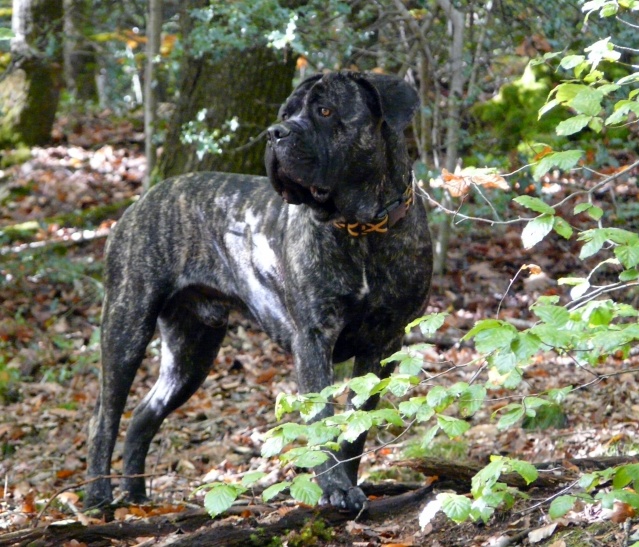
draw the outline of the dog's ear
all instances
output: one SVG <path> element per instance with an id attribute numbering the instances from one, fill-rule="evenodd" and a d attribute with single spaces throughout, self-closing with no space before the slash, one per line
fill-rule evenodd
<path id="1" fill-rule="evenodd" d="M 324 76 L 320 73 L 309 77 L 302 81 L 295 89 L 280 109 L 279 114 L 280 120 L 285 114 L 289 116 L 299 111 L 303 107 L 304 98 L 311 87 Z"/>
<path id="2" fill-rule="evenodd" d="M 376 94 L 379 98 L 381 110 L 381 117 L 396 131 L 401 133 L 410 122 L 419 104 L 419 99 L 415 90 L 404 80 L 395 76 L 372 73 L 357 74 L 362 84 L 366 82 L 376 90 Z"/>

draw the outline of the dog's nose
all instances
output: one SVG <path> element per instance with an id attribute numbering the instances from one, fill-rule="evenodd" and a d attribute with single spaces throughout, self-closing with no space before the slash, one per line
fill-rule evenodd
<path id="1" fill-rule="evenodd" d="M 287 137 L 291 134 L 291 130 L 283 124 L 275 124 L 267 129 L 267 134 L 269 141 L 276 141 Z"/>

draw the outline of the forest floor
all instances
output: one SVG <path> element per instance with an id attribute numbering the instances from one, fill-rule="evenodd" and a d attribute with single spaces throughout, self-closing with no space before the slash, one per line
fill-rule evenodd
<path id="1" fill-rule="evenodd" d="M 183 535 L 200 526 L 220 528 L 219 537 L 231 530 L 262 530 L 300 509 L 283 495 L 268 505 L 249 495 L 233 513 L 210 522 L 201 519 L 202 494 L 193 494 L 195 487 L 211 481 L 239 481 L 247 471 L 267 471 L 266 485 L 292 477 L 294 470 L 259 456 L 264 435 L 276 422 L 273 411 L 275 396 L 296 391 L 291 359 L 251 323 L 236 316 L 214 368 L 200 391 L 167 419 L 152 446 L 147 462 L 153 505 L 121 507 L 113 515 L 123 535 L 106 531 L 107 523 L 82 513 L 82 487 L 86 465 L 87 425 L 98 395 L 100 278 L 106 234 L 126 205 L 139 194 L 145 163 L 140 150 L 140 135 L 128 121 L 117 124 L 98 117 L 80 125 L 60 124 L 57 129 L 58 145 L 32 150 L 28 156 L 0 172 L 0 446 L 0 545 L 175 545 L 180 533 L 161 535 L 134 526 L 139 522 L 165 523 L 179 513 L 199 516 L 198 525 L 179 529 Z M 453 484 L 464 465 L 485 465 L 494 453 L 534 462 L 557 462 L 553 471 L 575 476 L 579 460 L 636 455 L 639 424 L 638 358 L 610 359 L 593 370 L 580 367 L 569 359 L 550 354 L 542 356 L 526 370 L 525 381 L 517 392 L 493 391 L 486 406 L 472 417 L 470 433 L 457 441 L 437 437 L 429 450 L 419 449 L 421 428 L 393 440 L 398 431 L 373 434 L 369 447 L 391 442 L 381 450 L 366 453 L 360 470 L 363 480 L 378 484 L 433 484 L 434 489 L 416 503 L 356 520 L 325 520 L 330 524 L 294 525 L 266 540 L 253 538 L 255 545 L 455 546 L 584 545 L 623 546 L 635 541 L 639 522 L 597 506 L 585 506 L 554 522 L 547 515 L 549 502 L 566 484 L 527 489 L 527 499 L 517 499 L 514 511 L 497 513 L 488 523 L 453 524 L 441 514 L 420 527 L 419 514 L 441 485 Z M 493 227 L 466 223 L 455 228 L 448 258 L 448 274 L 435 280 L 428 312 L 449 312 L 446 322 L 424 355 L 424 372 L 443 386 L 470 379 L 478 370 L 473 347 L 459 341 L 478 319 L 494 317 L 508 318 L 523 329 L 535 322 L 528 307 L 539 294 L 564 294 L 556 279 L 581 269 L 578 244 L 552 235 L 529 252 L 521 248 L 519 223 Z M 501 432 L 490 415 L 515 398 L 558 387 L 587 385 L 570 393 L 560 421 L 545 429 L 514 427 Z M 159 344 L 153 341 L 131 392 L 121 431 L 125 428 L 135 405 L 153 385 L 158 366 Z M 628 201 L 637 202 L 635 179 L 614 189 Z M 560 196 L 578 182 L 558 180 L 547 186 Z M 428 477 L 413 470 L 416 457 L 436 468 Z M 538 264 L 541 274 L 517 273 L 523 264 Z M 114 458 L 114 473 L 121 469 L 122 435 Z M 226 543 L 209 540 L 202 545 L 235 545 L 230 538 Z M 34 544 L 35 531 L 50 530 Z M 605 191 L 600 196 L 604 202 L 611 194 Z M 84 526 L 97 532 L 87 536 Z M 129 525 L 134 535 L 123 532 Z"/>

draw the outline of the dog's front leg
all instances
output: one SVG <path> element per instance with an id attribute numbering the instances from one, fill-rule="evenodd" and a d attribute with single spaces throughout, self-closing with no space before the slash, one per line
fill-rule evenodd
<path id="1" fill-rule="evenodd" d="M 333 383 L 332 356 L 332 344 L 319 335 L 307 332 L 303 335 L 298 335 L 293 344 L 293 352 L 298 381 L 299 390 L 303 393 L 317 393 Z M 316 478 L 323 492 L 320 504 L 328 504 L 353 511 L 360 511 L 368 499 L 361 489 L 356 486 L 356 470 L 355 481 L 351 479 L 348 465 L 341 463 L 340 453 L 336 453 L 327 462 L 316 468 Z M 333 408 L 328 404 L 323 411 L 313 419 L 318 420 L 333 415 Z"/>

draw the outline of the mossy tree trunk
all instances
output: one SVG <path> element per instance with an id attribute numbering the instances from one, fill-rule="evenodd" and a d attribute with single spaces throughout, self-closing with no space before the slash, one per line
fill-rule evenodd
<path id="1" fill-rule="evenodd" d="M 293 59 L 284 60 L 282 54 L 265 47 L 258 47 L 240 52 L 234 51 L 222 59 L 214 62 L 206 58 L 185 58 L 180 96 L 176 111 L 172 119 L 159 165 L 159 176 L 165 177 L 196 170 L 214 170 L 263 175 L 265 139 L 261 136 L 266 127 L 275 120 L 279 106 L 291 92 L 295 66 Z M 181 139 L 184 125 L 194 119 L 202 109 L 206 109 L 205 124 L 209 131 L 222 129 L 225 123 L 235 117 L 239 125 L 230 142 L 223 144 L 223 154 L 208 153 L 199 159 L 194 145 L 183 143 Z"/>
<path id="2" fill-rule="evenodd" d="M 0 146 L 13 146 L 19 143 L 30 146 L 43 144 L 49 140 L 58 104 L 62 69 L 61 43 L 63 16 L 63 0 L 13 0 L 12 28 L 14 35 L 11 44 L 12 59 L 9 66 L 0 79 Z"/>

